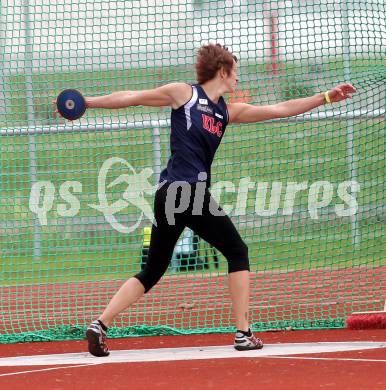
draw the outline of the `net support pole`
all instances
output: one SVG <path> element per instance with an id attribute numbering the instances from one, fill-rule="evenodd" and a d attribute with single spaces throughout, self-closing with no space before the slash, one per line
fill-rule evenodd
<path id="1" fill-rule="evenodd" d="M 158 183 L 160 175 L 161 159 L 161 149 L 160 142 L 161 144 L 160 137 L 160 130 L 159 126 L 153 126 L 153 160 L 154 172 L 156 183 Z"/>
<path id="2" fill-rule="evenodd" d="M 271 61 L 272 73 L 274 76 L 278 74 L 278 56 L 277 49 L 278 51 L 277 42 L 277 13 L 276 9 L 272 10 L 271 8 L 270 13 L 270 41 Z"/>
<path id="3" fill-rule="evenodd" d="M 6 124 L 6 111 L 7 103 L 6 105 L 5 86 L 5 71 L 4 60 L 5 62 L 4 53 L 5 42 L 6 38 L 5 34 L 4 32 L 4 36 L 1 29 L 0 30 L 0 123 L 4 123 L 4 127 Z M 2 6 L 0 2 L 0 25 L 3 25 Z"/>
<path id="4" fill-rule="evenodd" d="M 275 77 L 279 74 L 278 60 L 279 56 L 278 49 L 279 51 L 278 38 L 278 3 L 275 1 L 271 2 L 264 6 L 264 19 L 263 26 L 266 22 L 266 41 L 268 46 L 269 47 L 265 46 L 265 54 L 266 68 L 267 72 L 271 73 L 273 82 L 275 82 Z"/>
<path id="5" fill-rule="evenodd" d="M 350 21 L 348 13 L 349 7 L 349 0 L 341 0 L 341 9 L 343 40 L 343 46 L 342 50 L 343 56 L 343 65 L 345 82 L 351 83 L 350 45 Z M 357 181 L 357 171 L 354 140 L 354 118 L 346 118 L 347 136 L 347 159 L 350 178 L 350 181 L 355 182 Z M 356 213 L 350 216 L 351 221 L 352 243 L 355 249 L 360 249 L 360 236 L 358 218 L 359 208 Z M 356 199 L 356 192 L 353 192 L 352 196 Z"/>
<path id="6" fill-rule="evenodd" d="M 25 27 L 25 79 L 27 110 L 27 127 L 33 124 L 35 119 L 33 93 L 32 90 L 33 86 L 32 81 L 32 54 L 33 40 L 31 34 L 31 27 L 29 7 L 29 0 L 23 0 L 23 9 L 25 17 L 24 21 Z M 33 184 L 37 182 L 36 144 L 35 139 L 35 135 L 31 134 L 28 134 L 29 154 L 29 169 L 31 185 L 31 189 Z M 39 261 L 41 257 L 41 230 L 38 218 L 33 215 L 33 257 L 35 261 Z"/>

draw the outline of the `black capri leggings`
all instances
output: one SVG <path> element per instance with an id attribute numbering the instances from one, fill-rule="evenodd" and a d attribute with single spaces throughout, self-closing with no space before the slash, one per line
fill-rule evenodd
<path id="1" fill-rule="evenodd" d="M 178 182 L 165 184 L 156 191 L 154 202 L 154 212 L 156 227 L 153 223 L 147 262 L 145 268 L 135 276 L 144 286 L 146 293 L 157 283 L 166 271 L 171 260 L 174 249 L 178 239 L 185 227 L 189 228 L 222 253 L 227 260 L 229 273 L 249 269 L 248 249 L 231 220 L 217 204 L 203 182 L 190 184 L 185 183 L 181 185 L 190 189 L 184 192 Z M 169 206 L 176 209 L 181 208 L 180 212 L 171 215 Z"/>

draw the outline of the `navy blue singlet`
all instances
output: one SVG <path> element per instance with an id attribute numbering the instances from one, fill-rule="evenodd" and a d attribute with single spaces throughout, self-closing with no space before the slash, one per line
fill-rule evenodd
<path id="1" fill-rule="evenodd" d="M 182 181 L 193 183 L 200 181 L 206 181 L 209 188 L 211 181 L 211 165 L 216 151 L 221 141 L 229 119 L 226 103 L 221 96 L 217 104 L 211 101 L 198 83 L 192 86 L 192 97 L 187 103 L 177 109 L 173 109 L 171 115 L 171 133 L 170 137 L 171 153 L 167 166 L 161 173 L 160 178 L 160 182 L 165 181 L 169 182 Z"/>

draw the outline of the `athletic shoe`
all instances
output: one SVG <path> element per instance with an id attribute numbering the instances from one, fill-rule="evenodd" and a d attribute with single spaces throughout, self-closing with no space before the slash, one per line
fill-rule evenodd
<path id="1" fill-rule="evenodd" d="M 98 357 L 109 356 L 109 351 L 106 342 L 107 336 L 106 332 L 102 327 L 100 323 L 96 320 L 91 323 L 87 329 L 86 333 L 86 337 L 88 341 L 88 349 L 91 354 Z"/>
<path id="2" fill-rule="evenodd" d="M 243 333 L 239 331 L 236 332 L 234 343 L 234 348 L 239 351 L 241 351 L 259 349 L 263 348 L 263 342 L 261 339 L 257 338 L 251 333 L 251 336 L 248 336 Z"/>

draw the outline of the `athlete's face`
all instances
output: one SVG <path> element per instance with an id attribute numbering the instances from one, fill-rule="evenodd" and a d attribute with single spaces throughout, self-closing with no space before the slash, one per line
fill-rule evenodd
<path id="1" fill-rule="evenodd" d="M 224 82 L 227 88 L 227 91 L 225 92 L 232 93 L 235 91 L 238 82 L 237 71 L 237 64 L 234 60 L 233 62 L 233 66 L 231 70 L 228 75 L 225 71 L 225 75 Z"/>

